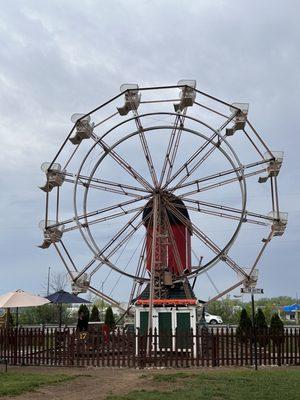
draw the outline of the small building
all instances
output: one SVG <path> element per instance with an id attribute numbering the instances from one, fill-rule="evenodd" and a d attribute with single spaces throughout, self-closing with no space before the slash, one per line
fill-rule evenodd
<path id="1" fill-rule="evenodd" d="M 153 300 L 153 306 L 152 310 L 153 320 L 153 331 L 158 332 L 158 345 L 160 349 L 175 349 L 175 332 L 181 337 L 181 342 L 177 343 L 177 347 L 186 348 L 191 347 L 188 343 L 188 339 L 191 329 L 196 332 L 197 312 L 198 302 L 190 286 L 189 289 L 190 296 L 186 296 L 186 291 L 182 283 L 178 283 L 170 287 L 163 298 Z M 141 336 L 148 333 L 149 308 L 149 284 L 135 301 L 135 325 L 140 331 Z"/>

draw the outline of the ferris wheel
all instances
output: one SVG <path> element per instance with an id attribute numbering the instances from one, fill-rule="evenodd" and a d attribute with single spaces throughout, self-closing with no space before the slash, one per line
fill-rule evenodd
<path id="1" fill-rule="evenodd" d="M 126 310 L 126 306 L 120 303 L 127 296 L 128 308 L 148 290 L 148 306 L 170 297 L 170 288 L 182 287 L 186 299 L 200 298 L 205 303 L 219 298 L 240 286 L 254 287 L 263 253 L 272 238 L 283 234 L 287 224 L 287 214 L 280 211 L 277 178 L 282 165 L 283 153 L 271 150 L 248 119 L 248 104 L 226 102 L 197 89 L 195 80 L 181 80 L 175 86 L 141 87 L 135 84 L 121 85 L 121 92 L 92 111 L 72 116 L 73 127 L 52 161 L 41 164 L 47 180 L 41 188 L 46 195 L 45 218 L 40 224 L 44 237 L 41 248 L 54 248 L 70 277 L 74 294 L 89 291 L 111 304 Z"/>

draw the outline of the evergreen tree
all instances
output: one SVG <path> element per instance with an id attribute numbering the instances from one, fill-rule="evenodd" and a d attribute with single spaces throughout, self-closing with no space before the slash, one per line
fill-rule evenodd
<path id="1" fill-rule="evenodd" d="M 278 314 L 279 313 L 272 314 L 270 326 L 270 331 L 271 335 L 274 334 L 279 335 L 283 334 L 284 328 L 284 327 L 283 323 Z"/>
<path id="2" fill-rule="evenodd" d="M 90 312 L 87 306 L 85 305 L 87 304 L 81 304 L 78 310 L 78 314 L 79 316 L 82 312 L 84 315 L 84 317 L 87 322 L 89 321 L 90 317 Z"/>
<path id="3" fill-rule="evenodd" d="M 270 326 L 270 335 L 273 341 L 276 345 L 280 345 L 280 343 L 282 343 L 284 339 L 284 327 L 283 323 L 280 318 L 278 314 L 279 313 L 276 313 L 272 315 Z"/>
<path id="4" fill-rule="evenodd" d="M 255 324 L 257 331 L 261 331 L 261 332 L 265 331 L 268 326 L 267 325 L 266 319 L 264 314 L 261 308 L 258 308 L 257 312 L 256 313 L 254 318 Z"/>
<path id="5" fill-rule="evenodd" d="M 84 304 L 81 304 L 78 310 L 78 314 L 77 329 L 79 332 L 88 331 L 89 325 L 88 326 L 90 314 L 88 307 Z"/>
<path id="6" fill-rule="evenodd" d="M 258 309 L 255 315 L 254 320 L 256 329 L 257 337 L 257 341 L 260 345 L 264 347 L 268 344 L 268 337 L 267 335 L 268 331 L 268 327 L 265 316 L 261 308 L 258 308 Z"/>
<path id="7" fill-rule="evenodd" d="M 252 330 L 252 322 L 245 308 L 243 308 L 241 312 L 239 324 L 236 332 L 238 336 L 243 337 L 250 337 Z"/>
<path id="8" fill-rule="evenodd" d="M 109 326 L 110 329 L 113 329 L 115 325 L 115 320 L 112 309 L 110 306 L 106 309 L 105 318 L 105 324 Z"/>
<path id="9" fill-rule="evenodd" d="M 90 317 L 90 321 L 93 322 L 100 322 L 100 318 L 99 311 L 98 307 L 95 305 L 93 305 Z"/>

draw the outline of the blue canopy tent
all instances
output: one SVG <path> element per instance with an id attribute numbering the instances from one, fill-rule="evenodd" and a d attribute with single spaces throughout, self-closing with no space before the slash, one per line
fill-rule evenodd
<path id="1" fill-rule="evenodd" d="M 59 323 L 59 327 L 61 327 L 62 319 L 62 304 L 75 304 L 73 303 L 85 304 L 89 303 L 90 305 L 90 301 L 86 300 L 75 295 L 67 292 L 63 290 L 60 290 L 46 297 L 50 302 L 56 304 L 60 304 Z"/>
<path id="2" fill-rule="evenodd" d="M 283 311 L 287 313 L 295 313 L 296 324 L 297 323 L 298 325 L 299 321 L 300 305 L 296 303 L 291 305 L 285 306 L 282 307 Z"/>
<path id="3" fill-rule="evenodd" d="M 283 307 L 283 311 L 288 312 L 293 312 L 300 311 L 300 304 L 294 303 L 296 304 L 288 305 L 290 306 L 285 306 Z"/>

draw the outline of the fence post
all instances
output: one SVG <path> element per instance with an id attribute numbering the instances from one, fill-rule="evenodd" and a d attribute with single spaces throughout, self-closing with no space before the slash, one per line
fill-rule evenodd
<path id="1" fill-rule="evenodd" d="M 251 297 L 252 313 L 252 317 L 253 333 L 254 351 L 255 371 L 258 367 L 257 364 L 257 335 L 256 331 L 255 314 L 254 299 L 254 295 L 252 291 L 251 293 Z"/>
<path id="2" fill-rule="evenodd" d="M 141 361 L 141 352 L 140 333 L 140 329 L 138 328 L 136 328 L 136 350 L 137 362 L 137 366 L 140 368 L 142 368 Z"/>
<path id="3" fill-rule="evenodd" d="M 213 333 L 212 335 L 212 339 L 211 337 L 212 341 L 212 367 L 216 367 L 217 365 L 217 359 L 216 355 L 217 351 L 216 353 L 217 339 L 216 337 Z"/>
<path id="4" fill-rule="evenodd" d="M 71 333 L 69 330 L 69 337 L 70 341 L 69 350 L 69 359 L 70 365 L 72 365 L 73 367 L 75 360 L 75 331 L 74 329 Z"/>
<path id="5" fill-rule="evenodd" d="M 12 330 L 13 336 L 12 334 L 13 342 L 13 348 L 14 360 L 13 364 L 16 365 L 17 365 L 18 353 L 18 327 L 17 327 Z"/>

